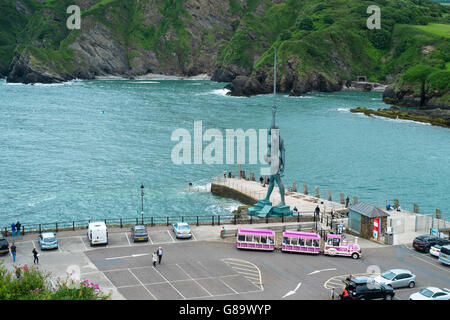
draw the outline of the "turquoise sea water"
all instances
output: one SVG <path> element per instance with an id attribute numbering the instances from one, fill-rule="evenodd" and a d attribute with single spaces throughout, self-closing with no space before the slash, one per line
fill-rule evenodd
<path id="1" fill-rule="evenodd" d="M 193 134 L 194 121 L 203 121 L 203 130 L 216 128 L 225 134 L 225 129 L 261 129 L 270 126 L 273 97 L 269 94 L 249 98 L 225 96 L 224 84 L 207 81 L 162 80 L 154 81 L 75 81 L 61 85 L 35 85 L 7 84 L 0 79 L 0 207 L 1 227 L 19 219 L 23 223 L 37 223 L 86 219 L 141 216 L 140 184 L 145 184 L 145 216 L 209 215 L 230 213 L 239 203 L 213 196 L 207 192 L 188 192 L 186 187 L 190 181 L 199 186 L 206 186 L 212 176 L 222 175 L 224 169 L 237 171 L 237 165 L 174 165 L 171 159 L 171 150 L 177 144 L 169 139 L 174 129 L 185 128 Z M 403 208 L 411 210 L 414 202 L 419 204 L 421 213 L 433 213 L 438 207 L 446 218 L 450 217 L 450 130 L 414 122 L 379 118 L 350 113 L 348 109 L 359 106 L 374 108 L 386 107 L 381 98 L 381 93 L 341 92 L 337 93 L 314 93 L 299 97 L 277 94 L 278 111 L 277 121 L 286 146 L 287 165 L 283 180 L 287 186 L 295 180 L 301 191 L 304 183 L 308 185 L 311 193 L 318 185 L 324 198 L 329 188 L 336 200 L 341 192 L 380 207 L 398 197 Z M 251 171 L 260 172 L 258 165 L 242 165 L 243 170 Z"/>

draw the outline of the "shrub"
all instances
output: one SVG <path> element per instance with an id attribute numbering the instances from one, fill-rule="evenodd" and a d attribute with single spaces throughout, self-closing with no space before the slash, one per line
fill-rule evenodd
<path id="1" fill-rule="evenodd" d="M 302 30 L 313 30 L 313 22 L 309 17 L 305 17 L 307 18 L 302 19 L 298 25 L 299 29 Z"/>
<path id="2" fill-rule="evenodd" d="M 335 20 L 331 17 L 331 16 L 327 15 L 323 17 L 323 22 L 326 24 L 330 24 L 330 25 L 334 23 Z"/>
<path id="3" fill-rule="evenodd" d="M 87 280 L 83 282 L 79 282 L 67 279 L 67 280 L 58 279 L 54 287 L 50 279 L 50 273 L 42 272 L 37 266 L 30 268 L 26 265 L 22 267 L 15 267 L 15 272 L 13 273 L 0 264 L 0 300 L 105 300 L 110 298 L 110 294 L 106 295 L 102 292 L 97 284 L 91 283 Z"/>

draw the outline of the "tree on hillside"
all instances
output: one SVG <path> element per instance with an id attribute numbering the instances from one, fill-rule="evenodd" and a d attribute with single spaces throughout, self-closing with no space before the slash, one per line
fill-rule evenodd
<path id="1" fill-rule="evenodd" d="M 306 17 L 299 22 L 298 27 L 299 29 L 304 30 L 313 30 L 313 22 L 310 17 Z"/>
<path id="2" fill-rule="evenodd" d="M 421 64 L 414 66 L 407 69 L 403 76 L 403 79 L 408 82 L 417 82 L 421 83 L 421 97 L 420 104 L 422 107 L 425 103 L 425 83 L 429 75 L 436 71 L 437 71 L 437 69 L 433 67 L 425 65 L 419 65 Z"/>

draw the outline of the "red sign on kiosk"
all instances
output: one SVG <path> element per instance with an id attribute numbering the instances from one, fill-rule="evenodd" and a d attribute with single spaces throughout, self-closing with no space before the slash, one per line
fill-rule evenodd
<path id="1" fill-rule="evenodd" d="M 372 221 L 374 221 L 373 224 L 373 237 L 375 240 L 379 240 L 380 219 L 378 218 L 377 218 Z"/>

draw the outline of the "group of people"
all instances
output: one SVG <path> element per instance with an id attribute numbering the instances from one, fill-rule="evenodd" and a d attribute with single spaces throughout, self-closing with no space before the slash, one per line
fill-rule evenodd
<path id="1" fill-rule="evenodd" d="M 17 250 L 17 247 L 16 247 L 14 242 L 13 241 L 10 247 L 10 250 L 13 260 L 14 263 L 16 259 Z M 33 253 L 34 261 L 33 263 L 35 264 L 39 264 L 39 254 L 36 249 L 37 248 L 33 248 L 32 253 Z"/>
<path id="2" fill-rule="evenodd" d="M 15 224 L 14 221 L 11 225 L 12 237 L 14 238 L 16 236 L 20 237 L 20 233 L 22 225 L 21 224 L 18 220 Z"/>
<path id="3" fill-rule="evenodd" d="M 163 255 L 163 251 L 161 247 L 159 247 L 157 251 L 153 252 L 152 257 L 153 268 L 154 267 L 156 267 L 156 263 L 161 264 L 162 257 Z"/>
<path id="4" fill-rule="evenodd" d="M 346 300 L 351 298 L 351 294 L 354 289 L 354 288 L 351 284 L 351 279 L 352 281 L 353 277 L 354 276 L 350 275 L 344 281 L 346 285 L 341 294 L 339 294 L 339 298 L 342 300 Z M 330 297 L 333 301 L 336 298 L 335 289 L 336 288 L 332 288 L 330 293 Z"/>

